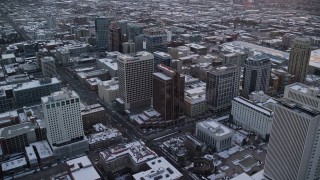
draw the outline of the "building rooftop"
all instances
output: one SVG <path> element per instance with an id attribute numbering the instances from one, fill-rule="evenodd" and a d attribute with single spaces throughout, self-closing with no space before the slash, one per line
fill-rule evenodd
<path id="1" fill-rule="evenodd" d="M 121 132 L 117 129 L 113 128 L 109 128 L 105 130 L 104 131 L 92 134 L 88 136 L 88 140 L 89 144 L 93 144 L 98 142 L 112 139 L 118 137 L 122 136 Z"/>
<path id="2" fill-rule="evenodd" d="M 15 55 L 13 54 L 2 54 L 2 59 L 10 59 L 15 58 Z"/>
<path id="3" fill-rule="evenodd" d="M 160 72 L 155 72 L 157 73 L 153 73 L 153 75 L 165 81 L 171 80 L 171 77 L 168 76 Z"/>
<path id="4" fill-rule="evenodd" d="M 74 91 L 72 90 L 61 90 L 63 91 L 59 91 L 55 92 L 48 96 L 45 96 L 41 98 L 43 103 L 45 104 L 50 103 L 57 101 L 66 100 L 72 98 L 79 98 L 78 94 Z"/>
<path id="5" fill-rule="evenodd" d="M 137 52 L 134 56 L 126 54 L 119 55 L 118 58 L 119 61 L 124 61 L 122 62 L 128 63 L 134 61 L 145 60 L 154 59 L 154 55 L 146 51 L 139 51 L 141 52 Z"/>
<path id="6" fill-rule="evenodd" d="M 66 162 L 69 168 L 74 179 L 79 180 L 96 180 L 101 178 L 93 166 L 91 162 L 87 156 L 83 156 L 78 158 L 70 160 Z"/>
<path id="7" fill-rule="evenodd" d="M 28 146 L 34 146 L 36 149 L 39 155 L 40 159 L 44 159 L 50 157 L 54 156 L 53 155 L 53 153 L 47 141 L 45 140 L 41 141 L 40 141 L 33 143 L 32 143 Z"/>
<path id="8" fill-rule="evenodd" d="M 1 164 L 2 170 L 3 171 L 8 171 L 19 167 L 23 167 L 23 166 L 27 165 L 27 163 L 25 157 L 17 159 L 11 161 L 5 162 Z"/>
<path id="9" fill-rule="evenodd" d="M 37 87 L 44 86 L 51 84 L 58 84 L 61 82 L 56 78 L 51 78 L 49 82 L 48 80 L 48 83 L 44 83 L 40 80 L 35 80 L 28 82 L 16 84 L 12 85 L 12 86 L 15 92 L 16 91 L 17 91 L 29 89 Z"/>
<path id="10" fill-rule="evenodd" d="M 220 123 L 210 119 L 211 120 L 208 120 L 197 123 L 197 127 L 201 127 L 205 129 L 214 135 L 214 136 L 219 137 L 224 136 L 230 134 L 234 133 L 233 132 L 232 130 L 225 126 Z"/>
<path id="11" fill-rule="evenodd" d="M 130 143 L 116 146 L 111 148 L 105 151 L 101 152 L 100 151 L 100 156 L 102 156 L 103 157 L 105 161 L 111 161 L 118 158 L 119 157 L 123 156 L 127 156 L 134 162 L 138 164 L 138 163 L 142 163 L 154 158 L 157 157 L 157 154 L 148 148 L 143 141 L 135 141 Z"/>
<path id="12" fill-rule="evenodd" d="M 137 180 L 142 180 L 142 179 L 146 180 L 163 179 L 161 178 L 168 179 L 177 179 L 182 178 L 183 175 L 173 166 L 165 159 L 162 157 L 158 157 L 158 158 L 148 161 L 147 164 L 148 165 L 150 169 L 146 171 L 143 171 L 133 175 L 134 179 Z"/>
<path id="13" fill-rule="evenodd" d="M 105 89 L 110 90 L 115 90 L 119 89 L 119 85 L 118 81 L 114 80 L 107 80 L 109 81 L 105 81 L 101 82 L 101 84 Z"/>
<path id="14" fill-rule="evenodd" d="M 31 131 L 34 131 L 35 129 L 40 127 L 40 128 L 44 127 L 44 126 L 43 122 L 32 123 L 30 122 L 25 122 L 27 123 L 23 123 L 7 127 L 1 128 L 0 129 L 0 137 L 2 137 L 6 139 L 9 138 L 13 137 L 27 133 Z"/>
<path id="15" fill-rule="evenodd" d="M 116 61 L 117 60 L 106 58 L 102 58 L 104 59 L 98 59 L 98 61 L 105 64 L 106 65 L 111 69 L 116 71 L 117 69 L 118 71 L 118 65 Z"/>
<path id="16" fill-rule="evenodd" d="M 265 107 L 259 105 L 249 100 L 239 96 L 240 97 L 235 97 L 233 100 L 238 102 L 249 107 L 269 116 L 273 116 L 273 111 Z"/>

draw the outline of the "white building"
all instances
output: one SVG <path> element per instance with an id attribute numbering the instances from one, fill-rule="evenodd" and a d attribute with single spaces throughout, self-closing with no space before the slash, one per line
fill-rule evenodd
<path id="1" fill-rule="evenodd" d="M 163 177 L 164 179 L 168 179 L 173 180 L 182 179 L 183 175 L 163 157 L 158 157 L 158 158 L 151 160 L 145 163 L 149 166 L 150 169 L 138 173 L 133 175 L 133 178 L 136 180 L 142 180 L 140 179 L 149 180 L 153 180 L 158 178 L 156 177 Z"/>
<path id="2" fill-rule="evenodd" d="M 70 64 L 71 63 L 70 56 L 70 51 L 66 48 L 60 48 L 56 50 L 56 57 L 58 61 L 64 65 Z"/>
<path id="3" fill-rule="evenodd" d="M 44 116 L 47 128 L 47 137 L 56 157 L 58 158 L 72 155 L 77 152 L 79 153 L 83 152 L 88 149 L 88 143 L 85 138 L 84 135 L 80 105 L 80 99 L 77 93 L 73 91 L 58 91 L 53 93 L 49 96 L 42 97 L 42 104 Z M 68 149 L 66 153 L 64 150 L 64 147 Z M 70 148 L 69 149 L 69 145 L 74 147 Z"/>
<path id="4" fill-rule="evenodd" d="M 197 138 L 204 142 L 209 146 L 213 148 L 218 152 L 222 151 L 229 148 L 233 145 L 233 139 L 234 131 L 216 121 L 212 120 L 209 120 L 207 121 L 200 122 L 196 124 L 196 134 Z"/>
<path id="5" fill-rule="evenodd" d="M 203 82 L 200 82 L 196 83 L 186 86 L 185 90 L 184 103 L 184 110 L 187 115 L 191 117 L 195 117 L 204 113 L 207 111 L 207 106 L 205 97 L 206 91 L 206 84 Z"/>
<path id="6" fill-rule="evenodd" d="M 118 56 L 118 71 L 119 85 L 120 97 L 124 102 L 126 110 L 137 107 L 148 106 L 152 105 L 153 87 L 152 78 L 152 74 L 154 70 L 154 55 L 148 52 L 143 51 L 137 53 L 133 56 L 129 55 L 122 55 Z"/>
<path id="7" fill-rule="evenodd" d="M 103 102 L 110 103 L 118 98 L 119 98 L 119 85 L 117 80 L 113 79 L 112 80 L 104 81 L 98 84 L 98 91 L 99 97 Z"/>
<path id="8" fill-rule="evenodd" d="M 41 63 L 42 73 L 44 77 L 51 77 L 56 76 L 56 71 L 55 60 L 54 58 L 50 56 L 46 56 L 46 57 L 41 58 Z"/>
<path id="9" fill-rule="evenodd" d="M 250 95 L 252 100 L 252 101 L 239 96 L 240 97 L 235 97 L 232 101 L 232 106 L 231 113 L 233 122 L 237 125 L 241 127 L 246 130 L 255 132 L 258 135 L 265 139 L 268 139 L 270 134 L 272 122 L 273 117 L 272 104 L 276 103 L 272 98 L 266 95 L 261 91 L 259 92 L 254 92 Z"/>
<path id="10" fill-rule="evenodd" d="M 71 173 L 72 178 L 70 179 L 81 180 L 100 180 L 101 178 L 100 176 L 87 156 L 83 156 L 78 158 L 70 160 L 66 162 Z"/>
<path id="11" fill-rule="evenodd" d="M 104 59 L 99 59 L 97 60 L 97 64 L 98 68 L 109 70 L 108 71 L 111 77 L 116 77 L 118 76 L 117 72 L 118 70 L 118 66 L 117 61 L 111 58 L 102 58 Z"/>
<path id="12" fill-rule="evenodd" d="M 298 83 L 294 83 L 285 87 L 284 97 L 281 102 L 275 105 L 274 112 L 274 116 L 268 150 L 265 163 L 264 174 L 269 179 L 276 180 L 280 179 L 285 180 L 311 180 L 320 178 L 320 143 L 318 142 L 320 138 L 320 115 L 319 100 L 320 92 L 318 88 L 310 87 L 306 85 Z"/>

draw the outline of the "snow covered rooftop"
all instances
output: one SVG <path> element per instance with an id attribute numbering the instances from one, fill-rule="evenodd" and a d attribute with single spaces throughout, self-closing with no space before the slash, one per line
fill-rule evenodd
<path id="1" fill-rule="evenodd" d="M 34 146 L 36 149 L 39 155 L 40 159 L 44 159 L 50 157 L 54 156 L 53 155 L 53 153 L 47 141 L 45 140 L 41 141 L 40 141 L 33 143 L 31 143 L 30 146 Z"/>
<path id="2" fill-rule="evenodd" d="M 79 98 L 78 94 L 74 91 L 68 90 L 61 90 L 63 91 L 59 91 L 55 92 L 48 96 L 45 96 L 41 98 L 43 103 L 48 103 L 64 100 L 72 98 Z"/>
<path id="3" fill-rule="evenodd" d="M 89 135 L 88 138 L 88 140 L 89 144 L 93 144 L 101 141 L 109 140 L 114 138 L 119 137 L 122 135 L 119 130 L 118 130 L 114 128 L 110 128 L 104 131 Z"/>
<path id="4" fill-rule="evenodd" d="M 139 180 L 143 179 L 146 180 L 153 180 L 158 178 L 156 177 L 161 177 L 165 179 L 178 179 L 182 177 L 183 175 L 174 167 L 165 159 L 162 157 L 158 157 L 158 158 L 148 161 L 147 163 L 150 168 L 149 170 L 140 172 L 136 174 L 133 175 L 134 179 Z"/>
<path id="5" fill-rule="evenodd" d="M 207 121 L 203 121 L 196 124 L 197 128 L 201 128 L 206 130 L 208 132 L 217 137 L 219 137 L 227 135 L 233 134 L 233 131 L 227 127 L 218 122 L 217 122 L 214 120 L 205 120 Z"/>
<path id="6" fill-rule="evenodd" d="M 118 158 L 122 156 L 127 156 L 134 162 L 138 164 L 138 163 L 142 163 L 146 161 L 154 158 L 157 157 L 157 154 L 148 148 L 143 141 L 135 141 L 130 143 L 116 146 L 105 151 L 101 152 L 100 151 L 100 156 L 102 156 L 103 157 L 105 161 L 111 161 Z"/>
<path id="7" fill-rule="evenodd" d="M 253 109 L 269 116 L 272 116 L 273 114 L 272 110 L 269 109 L 265 107 L 258 105 L 251 101 L 239 96 L 240 97 L 235 97 L 233 100 L 238 102 Z"/>
<path id="8" fill-rule="evenodd" d="M 7 162 L 5 162 L 1 164 L 2 170 L 3 171 L 7 171 L 20 167 L 27 165 L 27 163 L 25 157 L 17 159 Z"/>
<path id="9" fill-rule="evenodd" d="M 101 178 L 93 166 L 91 162 L 86 155 L 78 158 L 70 160 L 66 162 L 70 169 L 71 173 L 71 174 L 75 180 L 96 180 Z"/>
<path id="10" fill-rule="evenodd" d="M 153 75 L 163 80 L 168 81 L 166 80 L 170 80 L 172 79 L 168 76 L 162 73 L 158 72 L 154 73 L 153 74 Z"/>

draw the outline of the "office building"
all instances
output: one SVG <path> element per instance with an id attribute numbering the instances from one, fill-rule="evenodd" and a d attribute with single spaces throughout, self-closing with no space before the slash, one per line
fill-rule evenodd
<path id="1" fill-rule="evenodd" d="M 118 56 L 118 71 L 119 89 L 120 97 L 125 105 L 125 109 L 129 109 L 137 107 L 148 106 L 152 105 L 152 74 L 154 70 L 154 58 L 153 54 L 144 51 L 136 53 L 134 56 L 128 55 L 122 55 Z"/>
<path id="2" fill-rule="evenodd" d="M 50 56 L 46 56 L 46 57 L 41 58 L 41 65 L 42 73 L 44 77 L 52 77 L 56 76 L 56 71 L 55 60 L 54 58 Z"/>
<path id="3" fill-rule="evenodd" d="M 171 66 L 171 62 L 172 58 L 169 54 L 164 52 L 157 51 L 153 53 L 154 55 L 154 62 L 155 70 L 157 71 L 156 67 L 158 66 L 156 65 L 163 64 L 170 67 Z"/>
<path id="4" fill-rule="evenodd" d="M 274 117 L 271 130 L 271 134 L 265 164 L 264 175 L 270 179 L 277 180 L 279 179 L 284 180 L 311 180 L 320 178 L 320 146 L 319 142 L 320 136 L 320 101 L 318 97 L 320 92 L 318 88 L 312 87 L 299 83 L 296 83 L 286 86 L 283 98 L 280 103 L 276 104 L 274 110 Z"/>
<path id="5" fill-rule="evenodd" d="M 96 18 L 95 19 L 95 23 L 96 41 L 96 47 L 99 49 L 106 49 L 108 44 L 108 35 L 109 27 L 111 23 L 111 19 L 106 17 L 98 17 Z"/>
<path id="6" fill-rule="evenodd" d="M 167 34 L 164 29 L 160 28 L 150 28 L 144 30 L 145 42 L 144 41 L 145 45 L 144 45 L 145 50 L 152 53 L 157 51 L 164 52 L 168 53 L 167 42 Z"/>
<path id="7" fill-rule="evenodd" d="M 101 178 L 100 176 L 87 156 L 83 156 L 70 160 L 69 159 L 66 163 L 68 168 L 69 176 L 65 178 L 68 179 L 68 178 L 72 179 L 77 180 L 83 179 L 88 180 L 101 180 Z"/>
<path id="8" fill-rule="evenodd" d="M 121 144 L 117 146 L 108 149 L 108 150 L 100 152 L 100 161 L 105 172 L 110 173 L 114 173 L 124 169 L 129 168 L 132 172 L 136 173 L 148 167 L 147 166 L 146 162 L 147 162 L 157 157 L 157 154 L 147 147 L 143 141 L 136 141 L 126 144 Z"/>
<path id="9" fill-rule="evenodd" d="M 63 65 L 69 65 L 71 63 L 70 58 L 70 51 L 66 48 L 60 48 L 56 50 L 56 57 L 59 62 Z"/>
<path id="10" fill-rule="evenodd" d="M 295 81 L 297 82 L 301 82 L 301 83 L 305 82 L 306 77 L 308 72 L 308 68 L 311 54 L 310 41 L 308 38 L 296 38 L 292 46 L 290 53 L 288 65 L 288 72 L 291 74 L 295 76 Z"/>
<path id="11" fill-rule="evenodd" d="M 113 77 L 117 77 L 117 75 L 118 67 L 116 58 L 104 58 L 102 59 L 98 59 L 97 62 L 97 67 L 101 69 L 104 69 L 108 71 L 110 76 Z"/>
<path id="12" fill-rule="evenodd" d="M 45 18 L 47 21 L 47 27 L 50 29 L 57 29 L 57 21 L 55 17 L 51 15 L 47 15 Z"/>
<path id="13" fill-rule="evenodd" d="M 231 105 L 231 100 L 239 95 L 240 68 L 239 66 L 231 64 L 227 64 L 225 65 L 217 66 L 212 68 L 207 74 L 206 93 L 206 98 L 208 106 L 208 107 L 214 111 L 217 111 L 225 109 L 230 107 Z"/>
<path id="14" fill-rule="evenodd" d="M 140 34 L 140 35 L 134 37 L 135 49 L 136 53 L 137 52 L 145 50 L 144 45 L 144 34 Z"/>
<path id="15" fill-rule="evenodd" d="M 10 126 L 1 128 L 0 137 L 0 147 L 4 155 L 18 153 L 24 152 L 26 146 L 27 146 L 32 143 L 42 140 L 46 139 L 46 129 L 45 124 L 41 121 L 40 121 L 36 123 L 32 122 L 27 122 Z"/>
<path id="16" fill-rule="evenodd" d="M 242 128 L 251 132 L 255 132 L 259 136 L 268 141 L 270 135 L 271 127 L 274 114 L 272 108 L 276 101 L 261 91 L 259 92 L 254 92 L 250 94 L 250 100 L 246 99 L 242 97 L 236 97 L 232 100 L 231 119 L 233 123 Z"/>
<path id="17" fill-rule="evenodd" d="M 128 21 L 126 20 L 120 20 L 118 21 L 117 22 L 117 26 L 120 27 L 121 33 L 121 35 L 128 35 L 127 32 L 128 25 Z"/>
<path id="18" fill-rule="evenodd" d="M 104 81 L 98 85 L 98 90 L 99 98 L 104 102 L 111 104 L 112 102 L 113 101 L 120 97 L 119 92 L 119 84 L 117 80 L 113 79 L 112 80 Z"/>
<path id="19" fill-rule="evenodd" d="M 266 94 L 270 93 L 269 92 L 269 84 L 271 73 L 271 63 L 270 59 L 266 56 L 262 54 L 252 56 L 247 59 L 244 64 L 244 69 L 242 95 L 247 98 L 251 92 L 258 91 L 262 91 Z"/>
<path id="20" fill-rule="evenodd" d="M 24 42 L 23 49 L 24 47 L 24 52 L 26 57 L 31 57 L 36 56 L 36 52 L 38 51 L 36 44 L 34 42 L 29 41 L 25 43 Z"/>
<path id="21" fill-rule="evenodd" d="M 142 34 L 143 34 L 144 25 L 139 23 L 129 23 L 127 26 L 127 34 L 128 40 L 134 40 L 136 36 L 138 36 Z"/>
<path id="22" fill-rule="evenodd" d="M 204 142 L 208 146 L 212 148 L 217 152 L 219 152 L 229 148 L 233 145 L 233 137 L 234 133 L 233 130 L 232 130 L 216 121 L 212 120 L 207 120 L 196 124 L 196 137 L 200 140 Z"/>
<path id="23" fill-rule="evenodd" d="M 200 45 L 201 44 L 189 43 L 191 44 L 186 44 L 186 46 L 190 48 L 190 51 L 195 53 L 199 55 L 207 55 L 207 47 Z"/>
<path id="24" fill-rule="evenodd" d="M 1 62 L 0 64 L 3 65 L 11 64 L 16 62 L 16 58 L 14 54 L 2 54 L 1 57 Z"/>
<path id="25" fill-rule="evenodd" d="M 120 28 L 114 23 L 113 22 L 110 26 L 108 34 L 108 50 L 109 52 L 116 51 L 121 52 L 122 50 L 122 37 Z"/>
<path id="26" fill-rule="evenodd" d="M 131 54 L 136 52 L 135 49 L 135 43 L 131 41 L 127 42 L 122 43 L 122 53 L 125 54 Z"/>
<path id="27" fill-rule="evenodd" d="M 185 90 L 184 105 L 184 111 L 187 116 L 192 117 L 196 117 L 200 115 L 205 113 L 208 110 L 207 107 L 205 93 L 206 95 L 206 85 L 205 83 L 200 81 L 201 82 L 191 84 L 187 86 L 186 86 Z"/>
<path id="28" fill-rule="evenodd" d="M 44 79 L 35 80 L 28 82 L 11 85 L 0 86 L 0 112 L 3 112 L 13 108 L 17 108 L 25 106 L 30 105 L 41 102 L 41 98 L 42 96 L 46 96 L 53 92 L 58 91 L 59 91 L 61 87 L 60 82 L 57 78 L 42 78 Z"/>
<path id="29" fill-rule="evenodd" d="M 56 158 L 60 159 L 64 157 L 69 157 L 77 154 L 81 154 L 88 150 L 88 143 L 84 135 L 84 131 L 83 126 L 80 105 L 80 99 L 78 95 L 73 91 L 64 90 L 55 92 L 48 96 L 41 97 L 44 117 L 45 122 L 47 127 L 47 138 Z"/>
<path id="30" fill-rule="evenodd" d="M 81 109 L 81 114 L 82 118 L 83 128 L 85 131 L 89 131 L 89 129 L 92 129 L 92 126 L 99 123 L 106 124 L 107 124 L 108 117 L 107 119 L 105 108 L 103 107 L 99 104 L 93 104 L 91 105 L 86 106 L 82 108 Z"/>
<path id="31" fill-rule="evenodd" d="M 164 121 L 175 120 L 177 120 L 183 116 L 184 96 L 185 81 L 185 77 L 181 75 L 175 70 L 169 67 L 162 64 L 158 64 L 157 68 L 160 72 L 153 73 L 153 107 L 156 111 L 160 113 Z M 176 122 L 174 121 L 172 125 L 175 125 Z"/>

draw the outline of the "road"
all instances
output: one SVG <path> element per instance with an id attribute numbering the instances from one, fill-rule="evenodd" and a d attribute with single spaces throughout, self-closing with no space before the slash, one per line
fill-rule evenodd
<path id="1" fill-rule="evenodd" d="M 194 123 L 191 123 L 186 126 L 179 127 L 179 128 L 154 134 L 148 136 L 144 136 L 139 130 L 125 118 L 110 107 L 104 103 L 99 101 L 99 97 L 98 97 L 97 93 L 90 90 L 73 77 L 73 75 L 64 68 L 58 66 L 57 72 L 62 80 L 68 83 L 69 88 L 71 88 L 79 94 L 80 98 L 88 104 L 92 104 L 100 102 L 104 106 L 107 114 L 110 120 L 110 124 L 114 127 L 118 128 L 129 141 L 138 140 L 140 139 L 144 141 L 148 147 L 158 154 L 160 156 L 166 157 L 166 156 L 157 145 L 157 141 L 152 140 L 159 137 L 164 135 L 183 130 L 189 130 L 194 128 Z M 177 164 L 169 158 L 165 158 L 173 165 L 184 175 L 184 179 L 188 180 L 192 178 Z"/>
<path id="2" fill-rule="evenodd" d="M 0 13 L 1 15 L 6 21 L 8 23 L 12 26 L 23 39 L 27 41 L 28 40 L 32 40 L 32 38 L 28 36 L 26 31 L 25 30 L 20 28 L 10 17 L 6 14 L 2 8 L 0 8 Z"/>

